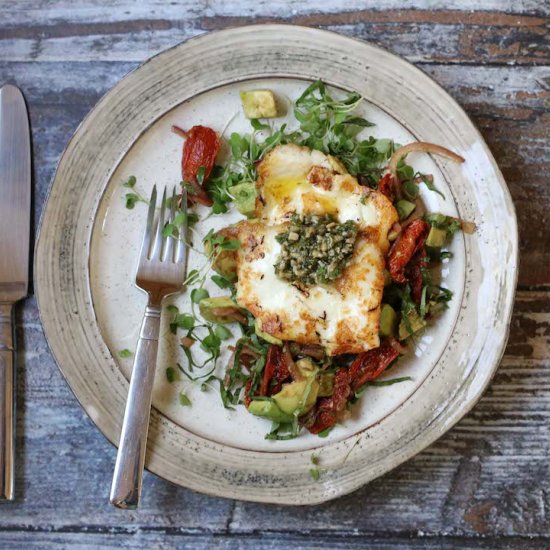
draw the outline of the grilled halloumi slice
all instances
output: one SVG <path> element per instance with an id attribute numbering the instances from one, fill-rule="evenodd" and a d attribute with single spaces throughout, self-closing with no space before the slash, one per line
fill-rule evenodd
<path id="1" fill-rule="evenodd" d="M 324 346 L 328 354 L 356 353 L 379 346 L 378 329 L 380 304 L 384 285 L 383 269 L 385 260 L 376 243 L 362 235 L 357 238 L 352 259 L 340 277 L 331 285 L 318 285 L 301 289 L 278 277 L 273 268 L 282 248 L 275 238 L 284 228 L 280 226 L 271 226 L 258 222 L 245 221 L 238 224 L 237 238 L 241 241 L 241 247 L 237 252 L 237 303 L 251 312 L 255 317 L 260 330 L 282 340 L 290 340 L 306 344 L 319 344 Z"/>
<path id="2" fill-rule="evenodd" d="M 324 346 L 329 355 L 363 352 L 379 346 L 379 320 L 384 281 L 385 255 L 389 247 L 388 231 L 399 218 L 391 202 L 382 194 L 359 185 L 337 160 L 323 153 L 294 145 L 281 145 L 270 152 L 258 167 L 256 220 L 240 222 L 224 231 L 241 241 L 241 248 L 234 252 L 237 269 L 236 301 L 255 315 L 260 330 L 280 339 Z M 341 223 L 351 219 L 357 224 L 358 233 L 352 258 L 341 275 L 332 284 L 311 286 L 305 289 L 301 289 L 278 277 L 273 270 L 281 249 L 275 237 L 284 230 L 292 213 L 302 214 L 331 214 Z"/>

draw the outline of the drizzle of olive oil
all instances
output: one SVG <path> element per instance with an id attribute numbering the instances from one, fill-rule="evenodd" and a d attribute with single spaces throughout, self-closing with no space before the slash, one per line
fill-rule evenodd
<path id="1" fill-rule="evenodd" d="M 269 207 L 274 208 L 278 206 L 283 207 L 286 205 L 304 205 L 301 210 L 303 214 L 311 213 L 320 214 L 337 214 L 338 209 L 335 197 L 325 195 L 314 186 L 306 181 L 304 177 L 300 178 L 280 178 L 267 180 L 264 184 L 264 196 Z"/>

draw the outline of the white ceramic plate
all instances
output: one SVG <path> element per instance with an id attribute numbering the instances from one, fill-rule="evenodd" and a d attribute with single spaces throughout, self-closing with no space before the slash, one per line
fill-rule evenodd
<path id="1" fill-rule="evenodd" d="M 168 332 L 165 318 L 154 396 L 147 462 L 148 469 L 174 482 L 207 493 L 250 500 L 297 504 L 320 502 L 348 492 L 406 460 L 441 435 L 473 406 L 494 373 L 506 341 L 516 277 L 517 237 L 515 214 L 505 183 L 481 137 L 458 105 L 435 83 L 407 62 L 372 46 L 323 31 L 278 25 L 241 28 L 200 37 L 160 54 L 123 79 L 99 103 L 81 125 L 61 159 L 43 218 L 36 257 L 36 286 L 45 333 L 61 369 L 85 410 L 111 442 L 118 442 L 132 359 L 118 359 L 119 349 L 134 349 L 146 297 L 132 285 L 146 208 L 125 209 L 121 183 L 135 174 L 139 191 L 147 196 L 154 183 L 174 185 L 180 181 L 181 140 L 169 131 L 171 123 L 187 127 L 201 123 L 220 131 L 249 131 L 248 123 L 240 113 L 239 90 L 267 86 L 283 99 L 294 100 L 313 79 L 320 78 L 340 89 L 357 91 L 365 97 L 360 109 L 376 126 L 370 133 L 405 143 L 417 139 L 446 145 L 465 157 L 462 167 L 425 156 L 410 157 L 416 169 L 433 174 L 446 199 L 428 191 L 422 195 L 430 211 L 441 211 L 477 222 L 477 234 L 454 238 L 454 258 L 443 269 L 444 282 L 455 294 L 449 311 L 420 338 L 415 354 L 391 369 L 391 377 L 409 375 L 414 380 L 387 387 L 370 388 L 354 408 L 352 417 L 323 439 L 307 434 L 289 441 L 268 441 L 263 438 L 270 424 L 243 411 L 225 411 L 215 390 L 204 392 L 184 380 L 169 385 L 164 370 L 181 359 L 175 338 Z M 197 241 L 211 227 L 221 227 L 240 217 L 236 212 L 199 223 Z M 313 451 L 326 472 L 315 482 L 309 475 Z M 191 398 L 192 407 L 182 407 L 177 401 L 181 389 Z M 183 310 L 189 310 L 188 292 L 173 300 Z M 190 268 L 203 260 L 191 253 Z M 211 294 L 224 294 L 210 286 Z"/>

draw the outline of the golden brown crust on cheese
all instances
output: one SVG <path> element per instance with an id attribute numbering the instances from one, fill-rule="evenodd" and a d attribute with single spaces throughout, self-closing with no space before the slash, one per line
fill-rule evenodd
<path id="1" fill-rule="evenodd" d="M 332 189 L 333 175 L 332 171 L 324 167 L 318 166 L 313 166 L 307 174 L 306 179 L 311 184 L 326 190 Z"/>

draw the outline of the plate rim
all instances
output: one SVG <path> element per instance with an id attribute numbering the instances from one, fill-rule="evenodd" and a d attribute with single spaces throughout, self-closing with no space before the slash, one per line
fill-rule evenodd
<path id="1" fill-rule="evenodd" d="M 126 73 L 95 104 L 78 125 L 59 158 L 48 188 L 37 231 L 34 256 L 35 276 L 35 290 L 40 320 L 44 329 L 44 335 L 56 363 L 79 404 L 106 439 L 116 447 L 116 442 L 107 435 L 85 406 L 74 388 L 69 381 L 68 375 L 61 366 L 47 333 L 42 303 L 42 292 L 41 271 L 39 260 L 44 246 L 43 229 L 54 184 L 58 177 L 59 170 L 66 157 L 71 146 L 80 136 L 81 130 L 103 103 L 107 102 L 120 85 L 133 75 L 161 56 L 190 44 L 208 40 L 221 35 L 237 34 L 245 30 L 282 30 L 294 32 L 318 33 L 368 46 L 374 50 L 381 50 L 399 63 L 404 63 L 427 79 L 444 94 L 446 101 L 451 101 L 471 125 L 470 130 L 475 132 L 484 154 L 489 161 L 502 190 L 504 202 L 508 204 L 511 225 L 508 229 L 508 234 L 514 247 L 513 259 L 512 294 L 506 297 L 504 324 L 505 330 L 500 340 L 495 359 L 486 374 L 482 386 L 477 388 L 474 396 L 469 398 L 452 416 L 451 420 L 442 428 L 431 433 L 430 437 L 419 446 L 413 448 L 409 445 L 406 452 L 393 464 L 365 480 L 331 494 L 325 492 L 316 496 L 310 494 L 302 501 L 286 501 L 282 493 L 276 497 L 268 492 L 264 498 L 257 492 L 253 497 L 244 499 L 253 501 L 303 505 L 320 503 L 354 491 L 371 480 L 396 467 L 420 452 L 444 434 L 475 406 L 494 376 L 504 353 L 509 334 L 518 270 L 518 241 L 517 218 L 513 201 L 503 176 L 490 150 L 478 129 L 464 110 L 449 93 L 422 69 L 396 54 L 369 42 L 330 31 L 286 24 L 261 23 L 210 32 L 192 37 L 150 57 Z M 241 492 L 233 494 L 227 490 L 210 490 L 204 486 L 198 488 L 191 485 L 185 485 L 208 495 L 243 499 Z M 107 182 L 118 165 L 136 141 L 159 119 L 176 106 L 172 106 L 144 127 L 139 135 L 134 136 L 131 143 L 110 173 Z M 155 474 L 177 485 L 183 485 L 165 476 L 155 468 L 148 468 Z M 432 418 L 431 424 L 448 409 L 448 405 Z M 268 451 L 247 451 L 253 453 L 282 454 Z M 262 76 L 244 77 L 242 81 Z M 270 78 L 283 77 L 271 73 Z M 298 78 L 286 73 L 285 77 Z M 223 86 L 223 83 L 207 89 Z M 314 448 L 305 452 L 314 452 Z M 286 451 L 294 454 L 298 451 Z"/>

